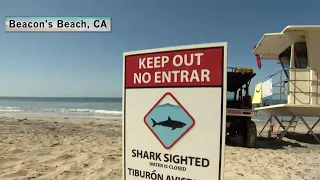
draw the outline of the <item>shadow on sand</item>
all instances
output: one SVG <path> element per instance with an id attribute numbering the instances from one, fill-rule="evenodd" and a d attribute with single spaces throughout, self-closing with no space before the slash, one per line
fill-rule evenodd
<path id="1" fill-rule="evenodd" d="M 292 132 L 290 132 L 285 135 L 286 138 L 294 140 L 302 143 L 315 144 L 319 144 L 316 140 L 312 134 L 300 133 Z M 320 134 L 315 134 L 319 139 L 320 139 Z"/>
<path id="2" fill-rule="evenodd" d="M 257 146 L 256 148 L 271 149 L 275 149 L 273 150 L 280 149 L 284 149 L 286 147 L 305 147 L 307 146 L 300 144 L 302 143 L 297 142 L 293 142 L 284 140 L 280 140 L 275 137 L 270 138 L 264 137 L 258 137 Z"/>
<path id="3" fill-rule="evenodd" d="M 293 142 L 284 140 L 280 140 L 275 137 L 270 138 L 264 137 L 258 137 L 256 148 L 257 149 L 271 149 L 275 150 L 279 149 L 283 149 L 286 147 L 297 147 L 304 148 L 307 146 L 297 142 Z M 241 147 L 241 143 L 232 139 L 226 139 L 226 145 L 231 146 L 237 147 Z"/>

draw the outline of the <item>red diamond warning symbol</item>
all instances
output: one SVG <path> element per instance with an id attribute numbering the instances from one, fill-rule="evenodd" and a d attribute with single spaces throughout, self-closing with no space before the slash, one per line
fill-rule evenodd
<path id="1" fill-rule="evenodd" d="M 189 113 L 182 105 L 172 93 L 168 92 L 162 96 L 159 100 L 144 117 L 144 121 L 146 125 L 159 141 L 163 146 L 164 148 L 169 149 L 173 147 L 186 133 L 190 131 L 193 126 L 195 125 L 195 121 L 193 117 Z"/>

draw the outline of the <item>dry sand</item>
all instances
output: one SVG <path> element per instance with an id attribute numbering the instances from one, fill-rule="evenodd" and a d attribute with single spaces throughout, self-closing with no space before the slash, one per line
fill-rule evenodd
<path id="1" fill-rule="evenodd" d="M 226 146 L 225 157 L 225 179 L 228 180 L 320 180 L 320 146 L 311 135 L 307 136 L 304 134 L 308 131 L 303 124 L 298 124 L 296 130 L 288 135 L 281 141 L 276 139 L 276 134 L 270 139 L 266 138 L 267 134 L 266 129 L 264 132 L 262 137 L 258 137 L 257 148 L 253 149 L 244 148 L 240 147 Z M 320 125 L 314 129 L 320 139 L 319 129 L 320 131 Z M 258 126 L 259 131 L 263 126 Z"/>
<path id="2" fill-rule="evenodd" d="M 3 180 L 51 179 L 67 180 L 71 179 L 78 180 L 116 180 L 121 179 L 121 119 L 82 118 L 78 117 L 67 118 L 63 117 L 0 117 L 0 179 Z M 317 179 L 320 175 L 320 149 L 319 145 L 311 144 L 314 142 L 303 143 L 293 140 L 277 141 L 268 139 L 260 138 L 257 149 L 250 149 L 232 146 L 226 146 L 225 157 L 225 180 L 286 180 Z M 301 126 L 296 131 L 305 131 Z M 315 129 L 320 131 L 320 125 Z"/>

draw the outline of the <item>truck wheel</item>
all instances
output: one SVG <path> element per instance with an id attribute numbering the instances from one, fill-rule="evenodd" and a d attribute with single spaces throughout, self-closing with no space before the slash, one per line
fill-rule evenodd
<path id="1" fill-rule="evenodd" d="M 256 147 L 257 137 L 257 131 L 255 123 L 251 120 L 247 121 L 246 135 L 245 142 L 246 147 L 250 148 L 254 148 Z"/>

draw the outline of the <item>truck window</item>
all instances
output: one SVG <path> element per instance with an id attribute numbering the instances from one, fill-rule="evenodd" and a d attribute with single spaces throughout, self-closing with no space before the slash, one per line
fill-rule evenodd
<path id="1" fill-rule="evenodd" d="M 295 53 L 294 51 L 295 55 L 295 67 L 301 69 L 307 68 L 308 66 L 308 56 L 306 42 L 298 42 L 296 43 L 295 43 L 294 47 Z"/>
<path id="2" fill-rule="evenodd" d="M 227 91 L 227 100 L 232 101 L 234 100 L 234 92 L 231 92 Z"/>

